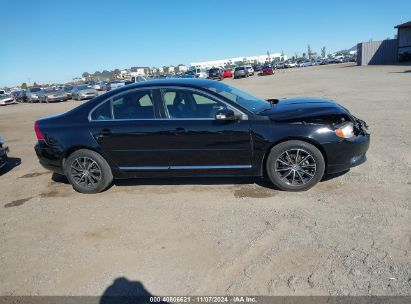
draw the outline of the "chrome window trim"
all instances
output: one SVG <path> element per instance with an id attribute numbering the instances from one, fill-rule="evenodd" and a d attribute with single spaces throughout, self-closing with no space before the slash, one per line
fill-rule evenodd
<path id="1" fill-rule="evenodd" d="M 223 104 L 228 108 L 229 108 L 235 112 L 237 112 L 241 114 L 241 116 L 240 120 L 248 120 L 248 115 L 244 113 L 244 112 L 229 104 L 220 98 L 217 97 L 202 90 L 196 88 L 190 87 L 171 86 L 167 87 L 164 87 L 160 88 L 163 105 L 166 112 L 167 118 L 164 119 L 169 120 L 217 120 L 214 118 L 171 118 L 168 112 L 167 106 L 165 105 L 163 95 L 164 94 L 163 90 L 176 89 L 181 90 L 185 90 L 197 92 L 208 97 L 213 100 L 215 100 Z"/>
<path id="2" fill-rule="evenodd" d="M 99 103 L 91 109 L 88 115 L 88 122 L 106 122 L 111 121 L 109 122 L 118 121 L 134 121 L 169 120 L 215 120 L 215 118 L 164 118 L 130 119 L 114 119 L 114 115 L 113 111 L 112 106 L 110 106 L 111 110 L 112 119 L 104 120 L 95 120 L 91 119 L 91 115 L 99 106 L 106 102 L 111 102 L 111 100 L 118 96 L 128 92 L 131 92 L 145 90 L 154 90 L 159 89 L 162 94 L 162 89 L 180 89 L 191 90 L 196 91 L 211 97 L 213 99 L 215 99 L 241 114 L 240 120 L 247 120 L 249 119 L 248 115 L 234 106 L 229 104 L 223 100 L 206 92 L 196 88 L 180 86 L 154 86 L 150 87 L 136 88 L 120 92 L 106 99 Z"/>

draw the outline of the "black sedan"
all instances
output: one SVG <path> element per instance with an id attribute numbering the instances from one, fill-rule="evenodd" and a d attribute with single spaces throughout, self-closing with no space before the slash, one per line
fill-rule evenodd
<path id="1" fill-rule="evenodd" d="M 196 176 L 267 176 L 276 187 L 283 190 L 299 191 L 308 189 L 321 180 L 324 174 L 344 171 L 365 161 L 370 139 L 365 122 L 355 117 L 345 108 L 330 100 L 302 98 L 263 100 L 221 82 L 196 79 L 166 79 L 142 82 L 118 88 L 95 98 L 66 113 L 38 120 L 35 124 L 35 132 L 38 139 L 35 149 L 41 164 L 48 169 L 66 176 L 75 190 L 85 193 L 95 193 L 106 189 L 114 178 Z"/>
<path id="2" fill-rule="evenodd" d="M 8 157 L 7 154 L 9 152 L 9 148 L 7 146 L 6 147 L 3 139 L 0 134 L 0 169 L 6 165 Z"/>

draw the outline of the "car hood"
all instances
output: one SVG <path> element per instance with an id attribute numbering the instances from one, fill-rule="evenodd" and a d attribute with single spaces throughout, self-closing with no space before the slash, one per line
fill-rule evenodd
<path id="1" fill-rule="evenodd" d="M 266 116 L 275 121 L 288 121 L 312 117 L 340 114 L 350 115 L 349 111 L 340 105 L 333 101 L 328 99 L 312 98 L 286 98 L 282 99 L 275 99 L 269 100 L 274 106 L 260 114 Z"/>
<path id="2" fill-rule="evenodd" d="M 66 93 L 62 91 L 54 91 L 52 92 L 45 92 L 46 97 L 47 96 L 54 95 L 61 95 Z"/>
<path id="3" fill-rule="evenodd" d="M 96 93 L 95 89 L 85 89 L 83 90 L 82 90 L 77 91 L 81 94 L 92 93 Z"/>

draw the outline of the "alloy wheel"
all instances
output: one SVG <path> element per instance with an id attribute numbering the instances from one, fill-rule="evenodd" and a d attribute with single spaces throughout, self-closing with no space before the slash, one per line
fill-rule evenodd
<path id="1" fill-rule="evenodd" d="M 316 162 L 314 158 L 310 153 L 303 149 L 289 149 L 284 152 L 276 159 L 275 164 L 275 174 L 285 183 L 292 186 L 298 186 L 307 184 L 316 174 L 317 166 Z"/>
<path id="2" fill-rule="evenodd" d="M 79 157 L 74 160 L 71 165 L 70 169 L 70 173 L 74 181 L 79 185 L 90 188 L 93 187 L 99 183 L 102 177 L 102 173 L 100 168 L 98 164 L 92 159 L 88 157 Z"/>

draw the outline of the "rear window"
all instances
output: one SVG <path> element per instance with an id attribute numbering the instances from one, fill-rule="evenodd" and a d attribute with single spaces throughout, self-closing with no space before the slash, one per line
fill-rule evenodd
<path id="1" fill-rule="evenodd" d="M 235 70 L 237 71 L 246 69 L 243 67 L 237 67 Z"/>

